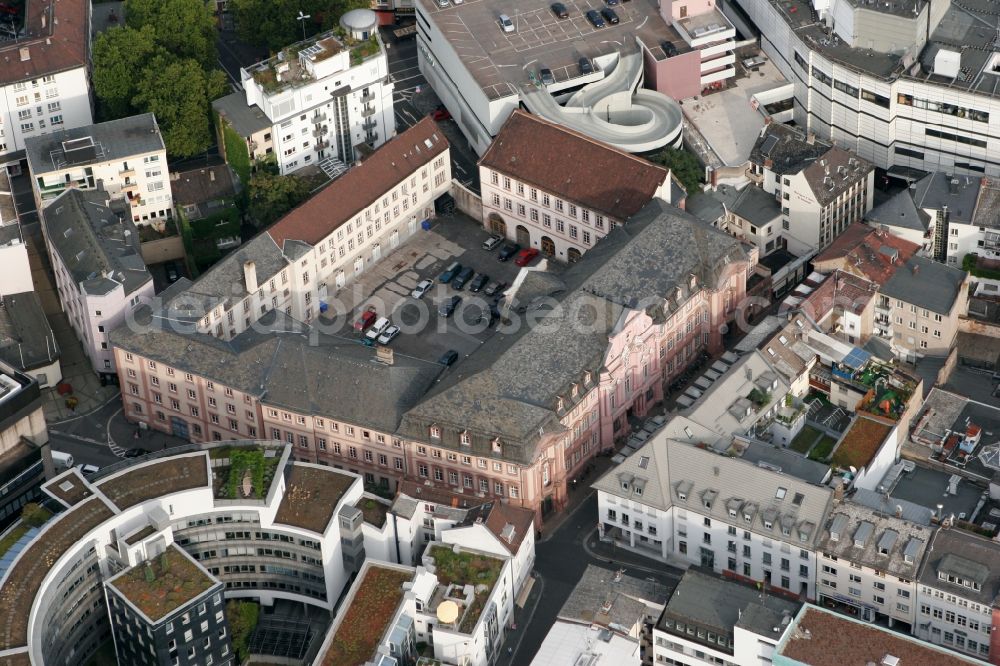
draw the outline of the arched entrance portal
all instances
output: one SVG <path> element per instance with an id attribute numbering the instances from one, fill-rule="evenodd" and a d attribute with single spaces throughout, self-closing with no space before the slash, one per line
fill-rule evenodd
<path id="1" fill-rule="evenodd" d="M 555 252 L 555 246 L 553 240 L 547 236 L 543 236 L 540 242 L 541 252 L 545 255 L 550 257 L 554 256 Z"/>
<path id="2" fill-rule="evenodd" d="M 530 247 L 530 235 L 526 227 L 522 225 L 518 225 L 516 228 L 516 242 L 523 247 Z"/>
<path id="3" fill-rule="evenodd" d="M 580 260 L 581 256 L 581 252 L 576 248 L 570 247 L 567 251 L 567 263 L 574 263 Z"/>
<path id="4" fill-rule="evenodd" d="M 495 213 L 491 213 L 488 217 L 488 226 L 490 231 L 505 238 L 507 237 L 506 230 L 506 224 L 499 214 Z"/>

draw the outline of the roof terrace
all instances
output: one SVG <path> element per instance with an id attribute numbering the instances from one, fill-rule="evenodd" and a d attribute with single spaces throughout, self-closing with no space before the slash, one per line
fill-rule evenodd
<path id="1" fill-rule="evenodd" d="M 371 565 L 354 588 L 328 650 L 320 662 L 324 666 L 362 666 L 372 657 L 403 598 L 403 585 L 413 580 L 414 572 Z"/>
<path id="2" fill-rule="evenodd" d="M 195 488 L 208 486 L 208 472 L 206 458 L 202 452 L 194 455 L 175 456 L 140 464 L 121 473 L 100 482 L 98 487 L 119 509 L 123 510 L 154 498 Z"/>
<path id="3" fill-rule="evenodd" d="M 456 630 L 467 634 L 472 632 L 476 625 L 504 565 L 504 561 L 475 552 L 467 551 L 456 552 L 451 548 L 441 545 L 436 545 L 429 549 L 427 555 L 432 559 L 439 585 L 430 606 L 435 609 L 442 601 L 452 601 L 459 606 L 459 616 L 455 623 Z"/>
<path id="4" fill-rule="evenodd" d="M 253 65 L 245 71 L 267 92 L 274 93 L 309 83 L 348 66 L 357 66 L 368 58 L 381 53 L 382 47 L 376 31 L 368 40 L 359 40 L 349 36 L 341 27 L 303 41 L 290 45 L 273 57 Z M 339 66 L 319 65 L 346 51 L 350 58 Z"/>
<path id="5" fill-rule="evenodd" d="M 274 521 L 323 534 L 336 511 L 340 500 L 358 477 L 332 469 L 296 464 L 292 464 L 286 480 L 286 488 Z"/>
<path id="6" fill-rule="evenodd" d="M 91 498 L 77 505 L 58 518 L 25 549 L 0 586 L 0 651 L 27 645 L 28 622 L 32 605 L 44 579 L 59 558 L 93 529 L 114 515 L 106 504 L 97 498 Z"/>
<path id="7" fill-rule="evenodd" d="M 860 416 L 849 429 L 840 442 L 833 454 L 831 462 L 835 465 L 845 469 L 853 468 L 860 469 L 870 463 L 893 428 L 892 426 L 870 418 Z"/>
<path id="8" fill-rule="evenodd" d="M 155 558 L 126 570 L 108 582 L 121 596 L 129 601 L 148 618 L 155 622 L 200 596 L 217 582 L 187 554 L 171 544 L 165 551 Z"/>

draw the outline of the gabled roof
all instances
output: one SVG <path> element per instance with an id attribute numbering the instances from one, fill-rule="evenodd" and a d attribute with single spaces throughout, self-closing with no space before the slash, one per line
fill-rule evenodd
<path id="1" fill-rule="evenodd" d="M 781 214 L 781 207 L 773 195 L 754 185 L 749 185 L 741 191 L 732 208 L 733 213 L 758 227 L 766 225 L 776 220 Z"/>
<path id="2" fill-rule="evenodd" d="M 280 249 L 286 242 L 294 239 L 314 246 L 398 184 L 448 149 L 449 143 L 445 135 L 433 120 L 427 117 L 381 146 L 359 165 L 351 169 L 275 223 L 266 232 Z"/>
<path id="3" fill-rule="evenodd" d="M 945 316 L 950 313 L 964 286 L 967 275 L 965 271 L 925 257 L 913 256 L 890 277 L 881 287 L 882 294 Z"/>
<path id="4" fill-rule="evenodd" d="M 1000 227 L 1000 180 L 985 178 L 981 178 L 981 185 L 971 225 L 995 229 Z"/>
<path id="5" fill-rule="evenodd" d="M 981 184 L 980 178 L 968 176 L 955 176 L 941 172 L 934 172 L 928 174 L 913 186 L 913 198 L 917 206 L 923 209 L 940 210 L 947 206 L 950 219 L 967 224 L 972 220 Z"/>
<path id="6" fill-rule="evenodd" d="M 834 146 L 819 159 L 806 166 L 802 172 L 819 204 L 825 205 L 833 201 L 856 183 L 867 178 L 874 168 L 871 163 L 841 148 Z"/>
<path id="7" fill-rule="evenodd" d="M 779 123 L 771 123 L 765 126 L 753 147 L 749 158 L 751 162 L 764 167 L 779 175 L 797 173 L 803 168 L 817 159 L 829 150 L 831 146 L 824 141 L 790 126 Z"/>
<path id="8" fill-rule="evenodd" d="M 524 539 L 530 530 L 534 529 L 534 512 L 528 509 L 512 506 L 499 501 L 494 501 L 474 507 L 467 512 L 465 519 L 458 525 L 463 527 L 480 523 L 486 527 L 512 556 L 517 554 Z"/>
<path id="9" fill-rule="evenodd" d="M 200 204 L 216 200 L 229 198 L 235 195 L 235 186 L 233 173 L 228 164 L 206 167 L 200 167 L 172 174 L 170 184 L 174 204 L 178 206 Z"/>
<path id="10" fill-rule="evenodd" d="M 813 321 L 820 322 L 835 309 L 839 309 L 856 314 L 863 312 L 874 298 L 878 290 L 878 284 L 843 271 L 837 270 L 826 277 L 820 285 L 810 293 L 800 307 L 804 310 Z"/>
<path id="11" fill-rule="evenodd" d="M 866 214 L 866 221 L 871 225 L 892 227 L 911 230 L 923 233 L 927 231 L 930 225 L 931 216 L 922 209 L 917 207 L 913 199 L 911 190 L 907 189 L 898 192 Z"/>
<path id="12" fill-rule="evenodd" d="M 131 157 L 166 150 L 155 116 L 151 112 L 104 122 L 67 129 L 61 129 L 51 133 L 25 139 L 25 151 L 32 175 L 37 176 L 50 172 L 97 163 L 126 160 Z M 81 150 L 66 151 L 68 142 L 82 142 Z M 161 168 L 166 168 L 167 164 L 161 164 Z"/>
<path id="13" fill-rule="evenodd" d="M 569 201 L 623 221 L 638 212 L 667 180 L 669 171 L 663 167 L 521 110 L 515 110 L 507 120 L 479 162 L 480 166 L 508 175 Z"/>
<path id="14" fill-rule="evenodd" d="M 86 0 L 60 0 L 60 2 L 43 4 L 32 2 L 20 3 L 20 7 L 26 8 L 25 27 L 26 37 L 0 44 L 0 58 L 5 63 L 0 69 L 0 85 L 39 78 L 43 76 L 73 69 L 87 67 L 90 42 L 90 3 Z M 22 49 L 26 50 L 27 59 L 22 54 Z"/>
<path id="15" fill-rule="evenodd" d="M 818 270 L 828 270 L 835 267 L 877 283 L 883 284 L 908 260 L 920 249 L 919 245 L 879 229 L 875 229 L 866 225 L 856 223 L 851 225 L 825 250 L 812 260 Z"/>
<path id="16" fill-rule="evenodd" d="M 1000 560 L 1000 545 L 994 541 L 961 529 L 951 528 L 941 528 L 934 534 L 919 574 L 919 581 L 924 585 L 949 592 L 964 598 L 995 607 L 1000 606 L 1000 568 L 996 565 Z M 980 588 L 976 590 L 959 582 L 940 580 L 939 573 L 977 582 Z"/>

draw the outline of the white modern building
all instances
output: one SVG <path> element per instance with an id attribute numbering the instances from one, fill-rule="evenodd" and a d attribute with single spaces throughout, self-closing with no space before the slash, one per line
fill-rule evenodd
<path id="1" fill-rule="evenodd" d="M 653 663 L 690 666 L 714 666 L 720 664 L 731 664 L 735 666 L 760 666 L 771 662 L 776 645 L 794 616 L 802 606 L 801 602 L 746 583 L 692 569 L 684 574 L 666 604 L 662 614 L 654 626 L 652 643 Z"/>
<path id="2" fill-rule="evenodd" d="M 57 131 L 42 136 L 26 139 L 25 146 L 36 202 L 39 209 L 45 208 L 67 189 L 102 190 L 108 198 L 127 202 L 132 221 L 138 226 L 151 225 L 162 227 L 174 211 L 165 148 L 154 114 L 147 113 L 112 121 Z"/>
<path id="3" fill-rule="evenodd" d="M 574 262 L 615 227 L 622 224 L 655 197 L 683 208 L 684 191 L 669 170 L 544 119 L 515 109 L 479 162 L 484 224 L 489 230 L 524 247 L 538 248 L 544 255 L 566 262 Z M 580 164 L 602 164 L 601 169 L 578 169 Z M 546 146 L 544 159 L 537 150 L 541 145 Z"/>
<path id="4" fill-rule="evenodd" d="M 28 257 L 27 247 L 22 236 L 20 225 L 14 220 L 7 224 L 0 225 L 0 266 L 4 266 L 0 279 L 0 299 L 6 296 L 35 290 L 34 289 Z"/>
<path id="5" fill-rule="evenodd" d="M 331 612 L 353 572 L 361 568 L 355 545 L 356 525 L 344 525 L 337 515 L 362 497 L 361 477 L 328 467 L 290 462 L 291 447 L 264 442 L 229 443 L 209 451 L 197 447 L 172 455 L 155 455 L 87 480 L 74 468 L 51 480 L 43 490 L 65 508 L 38 530 L 32 530 L 14 545 L 10 565 L 0 573 L 0 593 L 6 601 L 0 610 L 5 631 L 0 640 L 0 649 L 6 658 L 22 664 L 84 663 L 111 634 L 102 581 L 121 571 L 154 558 L 172 546 L 181 548 L 212 576 L 224 583 L 226 598 L 251 598 L 268 607 L 281 598 Z M 253 480 L 246 465 L 260 463 L 265 470 L 263 482 Z"/>
<path id="6" fill-rule="evenodd" d="M 452 188 L 449 143 L 435 123 L 428 117 L 382 146 L 358 166 L 354 167 L 259 235 L 215 265 L 194 284 L 189 284 L 168 302 L 169 317 L 189 322 L 200 332 L 228 340 L 247 329 L 266 312 L 283 311 L 298 321 L 309 322 L 319 316 L 321 304 L 331 299 L 350 282 L 367 271 L 419 230 L 420 223 L 434 216 L 434 201 Z"/>
<path id="7" fill-rule="evenodd" d="M 241 70 L 242 90 L 215 101 L 213 105 L 225 123 L 245 141 L 251 159 L 263 159 L 273 154 L 282 175 L 327 161 L 340 167 L 351 164 L 395 135 L 395 118 L 393 108 L 393 85 L 390 80 L 385 49 L 377 30 L 377 16 L 372 10 L 360 9 L 345 13 L 339 22 L 346 33 L 340 37 L 333 31 L 290 45 L 271 58 Z"/>
<path id="8" fill-rule="evenodd" d="M 914 626 L 917 606 L 917 573 L 934 529 L 928 524 L 915 523 L 904 518 L 904 507 L 900 505 L 892 516 L 848 500 L 836 503 L 822 532 L 817 563 L 817 602 L 853 615 L 864 621 L 884 623 L 905 632 Z"/>
<path id="9" fill-rule="evenodd" d="M 670 438 L 660 433 L 593 484 L 597 491 L 600 534 L 648 556 L 668 562 L 673 557 L 745 580 L 758 582 L 789 594 L 815 598 L 816 543 L 832 500 L 832 491 L 738 458 L 731 458 L 694 445 L 704 440 L 693 426 L 685 426 L 686 437 Z"/>
<path id="10" fill-rule="evenodd" d="M 25 12 L 25 5 L 11 6 L 14 14 L 5 14 L 5 19 L 0 26 L 4 41 L 0 43 L 0 56 L 4 63 L 0 77 L 0 164 L 6 164 L 16 171 L 18 160 L 23 157 L 27 139 L 65 128 L 85 126 L 93 122 L 88 72 L 91 34 L 91 5 L 85 0 L 68 0 L 42 8 L 33 5 Z"/>
<path id="11" fill-rule="evenodd" d="M 83 344 L 94 371 L 98 373 L 111 373 L 115 372 L 114 353 L 110 346 L 108 333 L 125 322 L 130 313 L 140 306 L 150 302 L 154 294 L 153 280 L 141 256 L 138 233 L 133 223 L 107 202 L 107 195 L 101 190 L 86 192 L 74 188 L 65 191 L 40 212 L 47 251 L 50 258 L 61 303 L 77 336 Z"/>
<path id="12" fill-rule="evenodd" d="M 751 153 L 751 180 L 775 197 L 781 214 L 780 244 L 797 256 L 825 248 L 852 223 L 861 221 L 874 204 L 874 165 L 846 150 L 817 140 L 814 134 L 800 132 L 793 128 L 772 123 L 765 126 Z"/>
<path id="13" fill-rule="evenodd" d="M 968 175 L 1000 175 L 1000 104 L 997 92 L 997 65 L 1000 60 L 994 30 L 980 26 L 978 11 L 991 11 L 991 3 L 979 3 L 980 8 L 945 0 L 865 3 L 857 0 L 774 2 L 770 0 L 734 0 L 760 34 L 762 47 L 784 76 L 794 84 L 794 120 L 799 127 L 833 141 L 875 165 L 910 178 L 912 169 Z M 755 30 L 725 4 L 727 16 L 747 35 Z"/>
<path id="14" fill-rule="evenodd" d="M 919 609 L 913 633 L 919 638 L 995 664 L 997 660 L 996 635 L 1000 628 L 1000 574 L 996 563 L 1000 560 L 1000 545 L 995 541 L 958 529 L 944 527 L 936 532 L 927 549 L 925 558 L 919 572 L 916 604 Z"/>

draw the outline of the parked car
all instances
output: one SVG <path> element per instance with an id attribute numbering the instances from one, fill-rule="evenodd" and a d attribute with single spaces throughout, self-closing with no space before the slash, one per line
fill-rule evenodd
<path id="1" fill-rule="evenodd" d="M 591 61 L 585 57 L 581 57 L 578 62 L 579 67 L 581 74 L 585 75 L 593 73 L 594 70 Z"/>
<path id="2" fill-rule="evenodd" d="M 619 18 L 615 11 L 609 8 L 610 7 L 606 7 L 601 10 L 601 14 L 604 19 L 610 24 L 615 25 L 619 23 Z"/>
<path id="3" fill-rule="evenodd" d="M 362 331 L 366 329 L 374 323 L 377 318 L 377 312 L 374 306 L 369 306 L 354 323 L 355 330 Z"/>
<path id="4" fill-rule="evenodd" d="M 137 458 L 145 455 L 149 452 L 140 448 L 130 448 L 124 452 L 123 457 L 126 458 Z"/>
<path id="5" fill-rule="evenodd" d="M 551 10 L 557 18 L 564 19 L 568 18 L 569 16 L 566 6 L 560 2 L 556 2 L 551 5 Z"/>
<path id="6" fill-rule="evenodd" d="M 666 57 L 672 57 L 677 55 L 677 50 L 676 46 L 672 43 L 668 41 L 664 41 L 661 43 L 661 47 L 664 51 Z"/>
<path id="7" fill-rule="evenodd" d="M 440 304 L 438 312 L 441 317 L 447 318 L 451 316 L 462 301 L 462 296 L 454 295 L 449 297 Z"/>
<path id="8" fill-rule="evenodd" d="M 555 79 L 551 69 L 547 68 L 541 68 L 539 71 L 539 78 L 542 84 L 546 85 L 550 85 L 555 83 Z"/>
<path id="9" fill-rule="evenodd" d="M 472 278 L 474 274 L 474 270 L 470 267 L 465 267 L 451 282 L 452 287 L 457 290 L 461 290 Z"/>
<path id="10" fill-rule="evenodd" d="M 396 325 L 389 325 L 382 333 L 377 340 L 378 343 L 384 345 L 388 344 L 400 333 L 400 328 Z"/>
<path id="11" fill-rule="evenodd" d="M 378 338 L 391 324 L 390 320 L 385 317 L 380 317 L 368 330 L 365 335 L 366 339 L 374 340 Z"/>
<path id="12" fill-rule="evenodd" d="M 458 353 L 454 350 L 448 350 L 439 358 L 438 363 L 445 366 L 449 366 L 456 362 L 458 357 Z"/>
<path id="13" fill-rule="evenodd" d="M 588 10 L 585 15 L 588 21 L 596 28 L 604 28 L 605 24 L 604 20 L 599 12 L 595 10 Z"/>
<path id="14" fill-rule="evenodd" d="M 515 26 L 510 17 L 505 14 L 500 14 L 498 21 L 500 26 L 505 33 L 511 33 L 515 31 Z"/>
<path id="15" fill-rule="evenodd" d="M 475 293 L 480 291 L 489 281 L 489 276 L 483 273 L 479 273 L 474 279 L 470 281 L 469 286 L 469 291 Z"/>
<path id="16" fill-rule="evenodd" d="M 98 466 L 90 464 L 78 464 L 77 468 L 83 476 L 87 477 L 97 473 L 100 469 Z"/>
<path id="17" fill-rule="evenodd" d="M 442 106 L 434 110 L 431 115 L 434 121 L 441 121 L 450 120 L 452 117 L 450 113 L 447 109 Z"/>
<path id="18" fill-rule="evenodd" d="M 164 266 L 167 279 L 169 283 L 173 283 L 177 281 L 180 277 L 180 273 L 176 263 L 172 262 L 167 262 Z"/>
<path id="19" fill-rule="evenodd" d="M 503 240 L 502 236 L 496 235 L 491 235 L 488 239 L 484 241 L 482 245 L 482 249 L 487 251 L 491 251 L 499 245 Z"/>
<path id="20" fill-rule="evenodd" d="M 438 277 L 439 282 L 446 284 L 452 281 L 457 274 L 462 270 L 462 265 L 457 262 L 453 262 Z"/>
<path id="21" fill-rule="evenodd" d="M 436 0 L 439 7 L 441 8 L 445 8 L 449 6 L 449 0 Z"/>
<path id="22" fill-rule="evenodd" d="M 416 299 L 421 299 L 432 287 L 434 283 L 430 280 L 426 279 L 419 282 L 411 293 L 411 296 Z"/>
<path id="23" fill-rule="evenodd" d="M 508 260 L 520 250 L 520 246 L 516 243 L 506 243 L 500 250 L 497 257 L 498 261 L 504 262 Z"/>
<path id="24" fill-rule="evenodd" d="M 502 281 L 493 281 L 488 284 L 485 288 L 484 293 L 487 296 L 492 296 L 499 295 L 506 288 L 507 284 Z"/>
<path id="25" fill-rule="evenodd" d="M 522 267 L 526 266 L 539 255 L 539 251 L 535 248 L 525 248 L 520 251 L 514 261 L 515 265 Z"/>
<path id="26" fill-rule="evenodd" d="M 617 6 L 620 4 L 619 0 L 605 0 L 606 4 L 609 6 Z"/>

